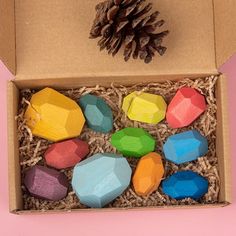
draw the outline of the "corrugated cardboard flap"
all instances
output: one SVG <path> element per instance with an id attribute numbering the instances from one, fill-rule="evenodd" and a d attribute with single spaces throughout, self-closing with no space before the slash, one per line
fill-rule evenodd
<path id="1" fill-rule="evenodd" d="M 236 1 L 234 0 L 224 0 L 226 1 L 218 0 L 214 0 L 215 26 L 215 38 L 216 54 L 216 58 L 217 66 L 218 68 L 230 58 L 236 51 Z"/>
<path id="2" fill-rule="evenodd" d="M 15 55 L 15 25 L 14 14 L 15 16 L 14 9 L 15 9 L 14 4 L 14 0 L 1 0 L 0 3 L 0 58 L 10 71 L 14 74 L 15 74 L 15 60 L 16 62 Z"/>
<path id="3" fill-rule="evenodd" d="M 217 129 L 216 138 L 217 136 L 216 143 L 216 152 L 218 157 L 219 165 L 219 171 L 221 180 L 220 183 L 220 194 L 219 198 L 220 202 L 225 202 L 232 203 L 232 184 L 231 180 L 232 176 L 231 165 L 230 144 L 229 137 L 230 137 L 229 132 L 229 124 L 228 109 L 227 92 L 228 94 L 227 85 L 227 79 L 225 75 L 221 75 L 218 83 L 216 92 L 217 100 Z"/>
<path id="4" fill-rule="evenodd" d="M 215 62 L 214 37 L 213 12 L 213 7 L 212 0 L 196 0 L 192 1 L 186 0 L 150 0 L 153 4 L 153 10 L 160 10 L 160 19 L 164 19 L 166 23 L 162 30 L 168 29 L 170 33 L 163 43 L 168 48 L 166 53 L 163 57 L 157 56 L 154 58 L 153 62 L 147 65 L 140 60 L 131 60 L 126 63 L 123 59 L 123 54 L 122 50 L 115 57 L 109 56 L 105 51 L 101 52 L 97 46 L 97 40 L 89 40 L 89 32 L 95 16 L 95 6 L 101 0 L 52 0 L 48 1 L 28 0 L 15 0 L 16 4 L 16 40 L 17 62 L 17 74 L 16 79 L 26 80 L 27 79 L 66 78 L 116 76 L 132 76 L 143 75 L 148 76 L 182 74 L 188 75 L 204 73 L 210 74 L 217 73 Z"/>
<path id="5" fill-rule="evenodd" d="M 176 0 L 166 0 L 154 1 L 154 9 L 160 10 L 162 18 L 166 20 L 166 26 L 171 32 L 164 44 L 169 48 L 164 58 L 155 58 L 154 62 L 146 66 L 142 62 L 134 61 L 124 64 L 121 53 L 114 59 L 99 51 L 96 45 L 96 40 L 88 40 L 88 33 L 95 13 L 94 7 L 98 1 L 94 0 L 85 1 L 79 0 L 71 0 L 69 5 L 67 0 L 38 1 L 34 0 L 0 0 L 0 58 L 11 71 L 15 75 L 15 64 L 17 51 L 17 78 L 44 78 L 90 76 L 129 75 L 144 74 L 148 75 L 177 74 L 215 73 L 216 69 L 214 54 L 216 54 L 216 63 L 219 68 L 236 50 L 236 0 L 230 0 L 197 0 L 193 1 L 184 0 L 180 2 Z M 212 17 L 215 24 L 215 42 L 213 31 L 214 27 Z M 214 17 L 212 13 L 212 1 L 214 5 Z M 15 35 L 15 23 L 17 30 Z"/>

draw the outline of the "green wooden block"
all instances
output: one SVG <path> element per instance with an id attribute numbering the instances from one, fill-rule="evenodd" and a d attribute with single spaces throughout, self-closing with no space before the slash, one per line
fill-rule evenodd
<path id="1" fill-rule="evenodd" d="M 121 153 L 125 156 L 128 157 L 140 157 L 145 155 L 155 150 L 155 139 L 147 132 L 144 129 L 140 128 L 133 128 L 129 127 L 121 130 L 113 134 L 111 138 L 111 144 Z"/>

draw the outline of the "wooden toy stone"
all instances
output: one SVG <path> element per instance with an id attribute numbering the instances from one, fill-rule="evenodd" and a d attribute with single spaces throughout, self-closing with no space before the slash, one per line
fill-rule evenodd
<path id="1" fill-rule="evenodd" d="M 142 196 L 146 196 L 150 194 L 157 189 L 161 181 L 164 174 L 164 169 L 161 157 L 160 155 L 154 152 L 152 152 L 142 157 L 138 163 L 133 177 L 132 180 L 135 192 L 139 195 Z"/>
<path id="2" fill-rule="evenodd" d="M 124 98 L 122 108 L 129 118 L 129 119 L 141 122 L 152 124 L 156 124 L 158 123 L 165 118 L 166 110 L 167 105 L 162 96 L 141 92 L 139 92 L 135 91 Z"/>
<path id="3" fill-rule="evenodd" d="M 169 177 L 162 182 L 162 189 L 164 193 L 172 198 L 179 200 L 186 198 L 191 198 L 195 200 L 197 200 L 205 195 L 208 191 L 208 184 L 209 186 L 207 179 L 196 173 L 192 171 L 179 171 Z"/>
<path id="4" fill-rule="evenodd" d="M 125 156 L 128 157 L 140 157 L 145 155 L 155 150 L 155 139 L 147 132 L 144 129 L 140 128 L 127 127 L 113 134 L 111 138 L 111 144 L 121 153 Z"/>
<path id="5" fill-rule="evenodd" d="M 53 169 L 43 166 L 36 165 L 32 167 L 25 173 L 24 183 L 26 187 L 31 195 L 37 198 L 49 200 L 53 201 L 57 201 L 63 199 L 67 195 L 69 183 L 66 176 L 63 173 Z"/>
<path id="6" fill-rule="evenodd" d="M 104 206 L 109 203 L 117 197 L 121 195 L 123 192 L 129 185 L 131 177 L 131 169 L 126 159 L 120 156 L 114 154 L 106 153 L 98 153 L 84 160 L 77 164 L 74 168 L 72 182 L 72 186 L 81 203 L 90 207 L 95 208 L 100 208 Z"/>
<path id="7" fill-rule="evenodd" d="M 206 110 L 206 104 L 205 97 L 202 95 L 196 90 L 192 88 L 184 87 L 180 89 L 179 89 L 176 94 L 173 98 L 169 105 L 167 110 L 166 117 L 168 124 L 173 128 L 179 128 L 184 127 L 189 125 L 197 118 Z"/>
<path id="8" fill-rule="evenodd" d="M 186 131 L 181 133 L 170 136 L 168 138 L 166 142 L 163 147 L 163 149 L 166 159 L 176 164 L 181 164 L 187 162 L 196 160 L 197 158 L 205 155 L 208 151 L 208 143 L 207 139 L 203 136 L 196 130 L 189 130 L 191 131 Z"/>
<path id="9" fill-rule="evenodd" d="M 86 142 L 81 140 L 77 138 L 56 143 L 52 144 L 47 150 L 44 155 L 47 165 L 53 167 L 57 169 L 62 169 L 75 166 L 76 164 L 86 157 L 86 156 L 89 152 L 89 146 Z"/>
<path id="10" fill-rule="evenodd" d="M 84 125 L 85 119 L 81 110 L 79 106 L 76 102 L 60 93 L 50 88 L 46 88 L 38 92 L 33 95 L 30 101 L 30 104 L 27 109 L 25 113 L 25 118 L 29 127 L 34 135 L 43 138 L 47 139 L 54 142 L 79 136 Z"/>
<path id="11" fill-rule="evenodd" d="M 79 99 L 79 104 L 83 110 L 86 120 L 88 127 L 98 132 L 107 133 L 111 131 L 113 127 L 113 117 L 111 109 L 102 98 L 92 95 L 88 94 L 83 96 Z"/>

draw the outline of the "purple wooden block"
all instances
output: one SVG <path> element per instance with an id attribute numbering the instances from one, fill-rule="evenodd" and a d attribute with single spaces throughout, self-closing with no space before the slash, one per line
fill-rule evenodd
<path id="1" fill-rule="evenodd" d="M 69 183 L 66 176 L 62 173 L 53 169 L 48 168 L 44 166 L 43 166 L 36 165 L 31 168 L 25 173 L 24 183 L 30 194 L 35 197 L 43 199 L 55 201 L 63 199 L 67 195 Z"/>

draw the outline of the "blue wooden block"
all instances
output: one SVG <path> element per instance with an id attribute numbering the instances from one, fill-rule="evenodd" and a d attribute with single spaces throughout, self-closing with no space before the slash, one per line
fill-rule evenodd
<path id="1" fill-rule="evenodd" d="M 105 101 L 101 98 L 93 95 L 88 94 L 83 96 L 79 99 L 79 104 L 83 111 L 88 127 L 98 132 L 106 133 L 112 130 L 113 126 L 113 117 L 111 108 L 107 105 Z"/>
<path id="2" fill-rule="evenodd" d="M 186 198 L 191 198 L 197 200 L 207 193 L 208 189 L 208 183 L 207 179 L 206 179 L 200 175 L 192 171 L 179 171 L 169 177 L 162 182 L 162 189 L 164 193 L 172 198 L 179 200 Z"/>
<path id="3" fill-rule="evenodd" d="M 117 197 L 123 193 L 123 192 L 129 185 L 131 177 L 131 169 L 126 159 L 120 156 L 113 154 L 107 153 L 99 154 L 94 155 L 79 163 L 74 167 L 72 182 L 72 186 L 81 203 L 90 207 L 96 208 L 100 208 L 104 206 L 109 203 Z"/>
<path id="4" fill-rule="evenodd" d="M 166 159 L 176 164 L 180 164 L 191 161 L 195 160 L 199 157 L 203 156 L 207 153 L 208 149 L 208 144 L 207 139 L 203 136 L 196 130 L 190 130 L 192 131 L 188 131 L 173 135 L 169 137 L 163 147 L 163 149 Z"/>

